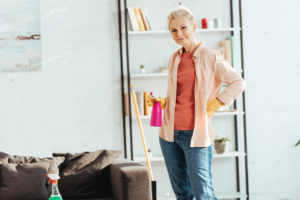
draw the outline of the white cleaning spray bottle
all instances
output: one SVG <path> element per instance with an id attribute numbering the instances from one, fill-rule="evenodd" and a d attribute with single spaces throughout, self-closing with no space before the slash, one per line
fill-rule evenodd
<path id="1" fill-rule="evenodd" d="M 50 179 L 52 183 L 52 193 L 50 198 L 48 199 L 51 200 L 63 200 L 60 194 L 58 186 L 58 179 L 60 178 L 59 175 L 55 174 L 48 174 L 48 176 Z"/>

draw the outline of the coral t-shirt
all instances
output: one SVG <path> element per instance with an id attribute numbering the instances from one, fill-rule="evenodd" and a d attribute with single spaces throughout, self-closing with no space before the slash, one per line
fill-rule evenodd
<path id="1" fill-rule="evenodd" d="M 174 125 L 174 130 L 193 130 L 194 128 L 195 105 L 194 85 L 195 81 L 195 64 L 193 59 L 193 55 L 194 51 L 189 53 L 183 52 L 181 56 L 181 60 L 178 67 L 177 76 L 177 80 L 176 103 L 175 110 Z"/>

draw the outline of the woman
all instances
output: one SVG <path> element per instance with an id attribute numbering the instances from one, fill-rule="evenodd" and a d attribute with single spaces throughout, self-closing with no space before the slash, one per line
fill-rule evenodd
<path id="1" fill-rule="evenodd" d="M 163 109 L 165 109 L 162 124 L 159 134 L 159 140 L 173 190 L 178 200 L 192 200 L 195 198 L 198 200 L 216 200 L 212 184 L 211 165 L 212 153 L 211 145 L 215 138 L 215 134 L 212 128 L 209 120 L 215 111 L 225 105 L 230 105 L 244 90 L 246 86 L 244 81 L 241 77 L 219 53 L 215 50 L 206 46 L 204 42 L 198 42 L 195 37 L 196 25 L 194 18 L 190 11 L 186 7 L 181 7 L 170 13 L 168 17 L 168 27 L 174 41 L 182 47 L 173 54 L 170 58 L 168 67 L 169 71 L 169 75 L 167 93 L 167 97 L 154 99 L 150 95 L 148 103 L 152 106 L 155 101 L 159 101 Z M 220 94 L 220 88 L 224 82 L 228 85 Z"/>

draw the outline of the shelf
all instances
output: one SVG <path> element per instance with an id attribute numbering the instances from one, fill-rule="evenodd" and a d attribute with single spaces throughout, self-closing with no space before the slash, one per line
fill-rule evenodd
<path id="1" fill-rule="evenodd" d="M 243 156 L 247 155 L 243 152 L 233 151 L 231 152 L 229 152 L 221 154 L 213 154 L 213 159 L 218 158 L 223 158 L 236 157 Z M 151 158 L 150 156 L 150 161 L 153 162 L 159 162 L 164 161 L 164 160 L 163 156 L 152 156 Z M 145 163 L 146 161 L 146 157 L 144 156 L 135 156 L 134 159 L 134 161 L 142 163 Z"/>
<path id="2" fill-rule="evenodd" d="M 213 158 L 219 158 L 234 157 L 238 157 L 242 156 L 241 157 L 246 155 L 246 154 L 245 152 L 231 151 L 233 152 L 229 152 L 221 154 L 213 154 Z"/>
<path id="3" fill-rule="evenodd" d="M 150 159 L 151 162 L 157 162 L 164 161 L 164 160 L 163 156 L 151 156 Z M 135 156 L 134 159 L 134 161 L 142 163 L 145 163 L 146 161 L 146 157 L 144 156 Z"/>
<path id="4" fill-rule="evenodd" d="M 221 194 L 216 193 L 216 197 L 219 199 L 232 199 L 241 198 L 245 198 L 248 196 L 245 194 L 243 194 L 239 192 L 234 192 L 232 193 L 223 193 L 225 194 L 219 193 Z M 173 194 L 173 193 L 169 196 L 159 196 L 159 200 L 176 200 L 176 198 Z"/>
<path id="5" fill-rule="evenodd" d="M 231 199 L 242 198 L 246 198 L 247 196 L 248 195 L 238 192 L 235 192 L 231 193 L 216 193 L 216 197 L 219 199 Z"/>
<path id="6" fill-rule="evenodd" d="M 148 73 L 144 74 L 133 74 L 129 77 L 132 78 L 148 78 L 163 77 L 168 77 L 168 73 Z M 125 78 L 127 78 L 127 75 L 125 75 Z"/>
<path id="7" fill-rule="evenodd" d="M 140 78 L 150 78 L 163 77 L 167 78 L 168 77 L 168 73 L 148 73 L 144 74 L 132 74 L 130 75 L 131 79 Z M 243 71 L 241 70 L 236 70 L 241 73 Z M 127 78 L 127 75 L 124 75 L 125 78 Z"/>
<path id="8" fill-rule="evenodd" d="M 128 34 L 131 35 L 150 35 L 157 34 L 155 35 L 162 34 L 169 34 L 171 33 L 167 30 L 159 30 L 153 31 L 153 30 L 151 31 L 129 31 Z M 211 29 L 198 29 L 197 28 L 196 33 L 204 32 L 202 33 L 209 32 L 226 32 L 237 31 L 241 31 L 241 28 L 219 28 L 215 29 L 213 28 Z M 124 35 L 124 31 L 122 34 Z"/>
<path id="9" fill-rule="evenodd" d="M 151 119 L 151 116 L 149 115 L 142 115 L 141 114 L 140 119 L 143 120 Z M 132 114 L 132 119 L 137 119 L 136 115 L 135 117 L 135 112 L 133 116 Z M 128 118 L 128 116 L 125 117 Z"/>
<path id="10" fill-rule="evenodd" d="M 214 116 L 222 116 L 237 115 L 242 115 L 245 113 L 242 111 L 218 111 L 214 113 Z"/>
<path id="11" fill-rule="evenodd" d="M 245 113 L 242 111 L 219 111 L 215 112 L 213 116 L 227 116 L 238 115 L 242 115 Z M 140 119 L 142 120 L 146 120 L 151 118 L 151 116 L 149 115 L 144 115 L 140 116 Z M 134 115 L 136 114 L 132 115 L 132 119 L 136 119 L 138 118 Z M 125 117 L 128 118 L 128 116 Z"/>

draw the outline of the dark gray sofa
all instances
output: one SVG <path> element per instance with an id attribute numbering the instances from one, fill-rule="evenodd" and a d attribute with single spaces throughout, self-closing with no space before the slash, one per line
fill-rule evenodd
<path id="1" fill-rule="evenodd" d="M 132 200 L 152 200 L 151 189 L 151 183 L 148 171 L 146 167 L 140 164 L 127 159 L 119 158 L 111 162 L 105 169 L 109 169 L 105 171 L 106 177 L 107 182 L 102 181 L 102 179 L 94 178 L 95 181 L 100 180 L 100 183 L 104 183 L 104 185 L 108 186 L 106 191 L 111 190 L 107 193 L 110 195 L 105 195 L 105 198 L 91 198 L 87 199 L 83 197 L 76 199 L 77 195 L 73 195 L 73 198 L 64 198 L 64 200 Z M 2 152 L 0 152 L 0 200 L 12 200 L 1 195 L 5 194 L 4 189 L 11 187 L 11 191 L 15 185 L 14 179 L 11 179 L 11 181 L 7 180 L 8 174 L 2 170 L 10 170 L 11 164 L 9 167 L 5 168 L 6 163 L 22 163 L 30 162 L 30 166 L 34 165 L 39 165 L 39 167 L 43 167 L 50 170 L 49 166 L 55 166 L 62 161 L 61 157 L 55 158 L 55 162 L 51 161 L 52 162 L 39 162 L 44 159 L 22 156 L 12 156 Z M 43 181 L 44 177 L 47 172 L 45 169 L 44 171 L 40 171 L 40 173 L 43 174 L 41 178 L 37 173 L 36 176 L 37 180 Z M 86 167 L 81 169 L 87 169 L 91 164 L 87 163 Z M 24 196 L 20 189 L 19 196 L 20 197 Z M 90 182 L 83 182 L 93 185 L 94 182 L 88 181 Z M 94 185 L 97 191 L 99 183 Z M 33 168 L 29 168 L 27 172 L 31 170 L 36 170 Z M 68 184 L 66 188 L 72 188 Z M 4 175 L 7 178 L 4 181 Z M 10 186 L 4 183 L 10 183 Z M 12 166 L 17 166 L 14 164 L 12 164 Z M 53 167 L 54 170 L 58 168 Z M 70 180 L 73 182 L 73 179 Z M 20 169 L 24 167 L 18 168 Z"/>

